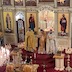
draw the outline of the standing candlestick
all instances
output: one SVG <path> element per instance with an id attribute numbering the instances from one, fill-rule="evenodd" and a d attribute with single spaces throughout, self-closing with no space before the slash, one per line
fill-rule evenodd
<path id="1" fill-rule="evenodd" d="M 70 72 L 72 69 L 70 66 L 70 55 L 68 53 L 67 65 L 66 70 Z"/>
<path id="2" fill-rule="evenodd" d="M 68 59 L 67 60 L 67 65 L 66 69 L 68 72 L 72 71 L 72 68 L 70 66 L 70 57 L 71 51 L 69 47 L 66 51 Z"/>

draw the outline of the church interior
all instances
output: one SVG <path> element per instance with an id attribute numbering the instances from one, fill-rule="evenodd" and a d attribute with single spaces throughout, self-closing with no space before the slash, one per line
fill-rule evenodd
<path id="1" fill-rule="evenodd" d="M 72 0 L 0 0 L 0 72 L 72 72 Z"/>

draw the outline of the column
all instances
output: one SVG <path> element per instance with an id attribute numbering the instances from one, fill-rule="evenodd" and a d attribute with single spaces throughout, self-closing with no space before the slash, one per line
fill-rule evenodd
<path id="1" fill-rule="evenodd" d="M 15 41 L 15 44 L 17 44 L 17 29 L 15 16 L 16 16 L 16 10 L 14 8 L 13 13 L 13 20 L 14 28 L 14 32 L 15 36 L 14 34 Z"/>
<path id="2" fill-rule="evenodd" d="M 14 5 L 14 0 L 11 0 L 11 3 L 13 7 Z"/>
<path id="3" fill-rule="evenodd" d="M 72 7 L 72 0 L 70 0 L 70 7 Z"/>
<path id="4" fill-rule="evenodd" d="M 57 33 L 58 26 L 58 20 L 57 15 L 57 11 L 54 11 L 54 24 L 55 34 L 56 38 L 57 36 L 58 31 Z"/>
<path id="5" fill-rule="evenodd" d="M 71 26 L 70 30 L 71 42 L 71 48 L 72 46 L 72 28 L 71 30 L 72 26 L 72 13 L 70 13 L 70 28 Z"/>
<path id="6" fill-rule="evenodd" d="M 70 12 L 70 18 L 69 16 L 70 21 L 70 25 L 69 28 L 70 26 L 69 31 L 69 46 L 71 49 L 72 45 L 71 47 L 72 43 L 72 14 L 70 10 L 69 14 Z"/>
<path id="7" fill-rule="evenodd" d="M 57 0 L 54 0 L 54 4 L 56 8 L 57 6 Z"/>
<path id="8" fill-rule="evenodd" d="M 2 6 L 2 0 L 0 0 L 0 6 Z"/>

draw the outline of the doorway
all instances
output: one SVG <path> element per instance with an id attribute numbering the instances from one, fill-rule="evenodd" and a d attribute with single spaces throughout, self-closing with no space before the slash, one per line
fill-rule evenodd
<path id="1" fill-rule="evenodd" d="M 22 12 L 17 12 L 16 15 L 16 20 L 17 32 L 17 36 L 18 44 L 20 42 L 24 42 L 25 38 L 25 24 L 24 13 Z"/>

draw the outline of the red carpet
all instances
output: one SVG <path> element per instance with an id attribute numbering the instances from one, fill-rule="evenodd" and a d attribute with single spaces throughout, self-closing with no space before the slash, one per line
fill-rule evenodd
<path id="1" fill-rule="evenodd" d="M 0 72 L 6 72 L 6 66 L 2 66 L 1 68 L 0 66 Z"/>
<path id="2" fill-rule="evenodd" d="M 34 59 L 34 54 L 31 52 L 26 52 L 25 50 L 21 50 L 23 51 L 22 56 L 25 57 L 25 55 L 32 56 L 33 63 L 39 64 L 38 72 L 43 72 L 44 69 L 47 71 L 45 72 L 68 72 L 64 70 L 65 71 L 58 71 L 54 70 L 55 64 L 55 62 L 53 58 L 53 54 L 47 55 L 49 54 L 40 54 L 36 53 L 36 59 Z M 65 62 L 65 68 L 67 65 L 67 55 L 65 55 L 65 60 L 64 58 Z M 72 54 L 71 56 L 70 60 L 71 58 L 70 65 L 72 68 Z M 44 63 L 46 66 L 45 68 L 43 66 Z M 24 57 L 23 59 L 25 59 Z"/>
<path id="3" fill-rule="evenodd" d="M 47 72 L 68 72 L 64 70 L 65 71 L 58 71 L 54 70 L 55 64 L 55 60 L 53 58 L 53 54 L 48 55 L 50 54 L 40 54 L 36 53 L 36 58 L 34 58 L 34 53 L 23 50 L 22 51 L 22 56 L 23 60 L 25 60 L 25 56 L 28 55 L 28 56 L 32 56 L 32 60 L 35 65 L 35 63 L 40 65 L 39 66 L 39 67 L 37 72 L 43 72 L 44 68 L 46 71 Z M 0 72 L 6 72 L 5 68 L 6 70 L 6 68 L 7 67 L 4 66 L 0 67 Z M 64 58 L 65 62 L 65 68 L 67 65 L 67 55 L 65 55 L 65 60 Z M 70 59 L 71 59 L 70 61 L 70 65 L 72 68 L 72 53 Z M 45 67 L 45 69 L 43 65 L 47 65 Z M 72 71 L 71 70 L 71 72 L 72 72 Z"/>

